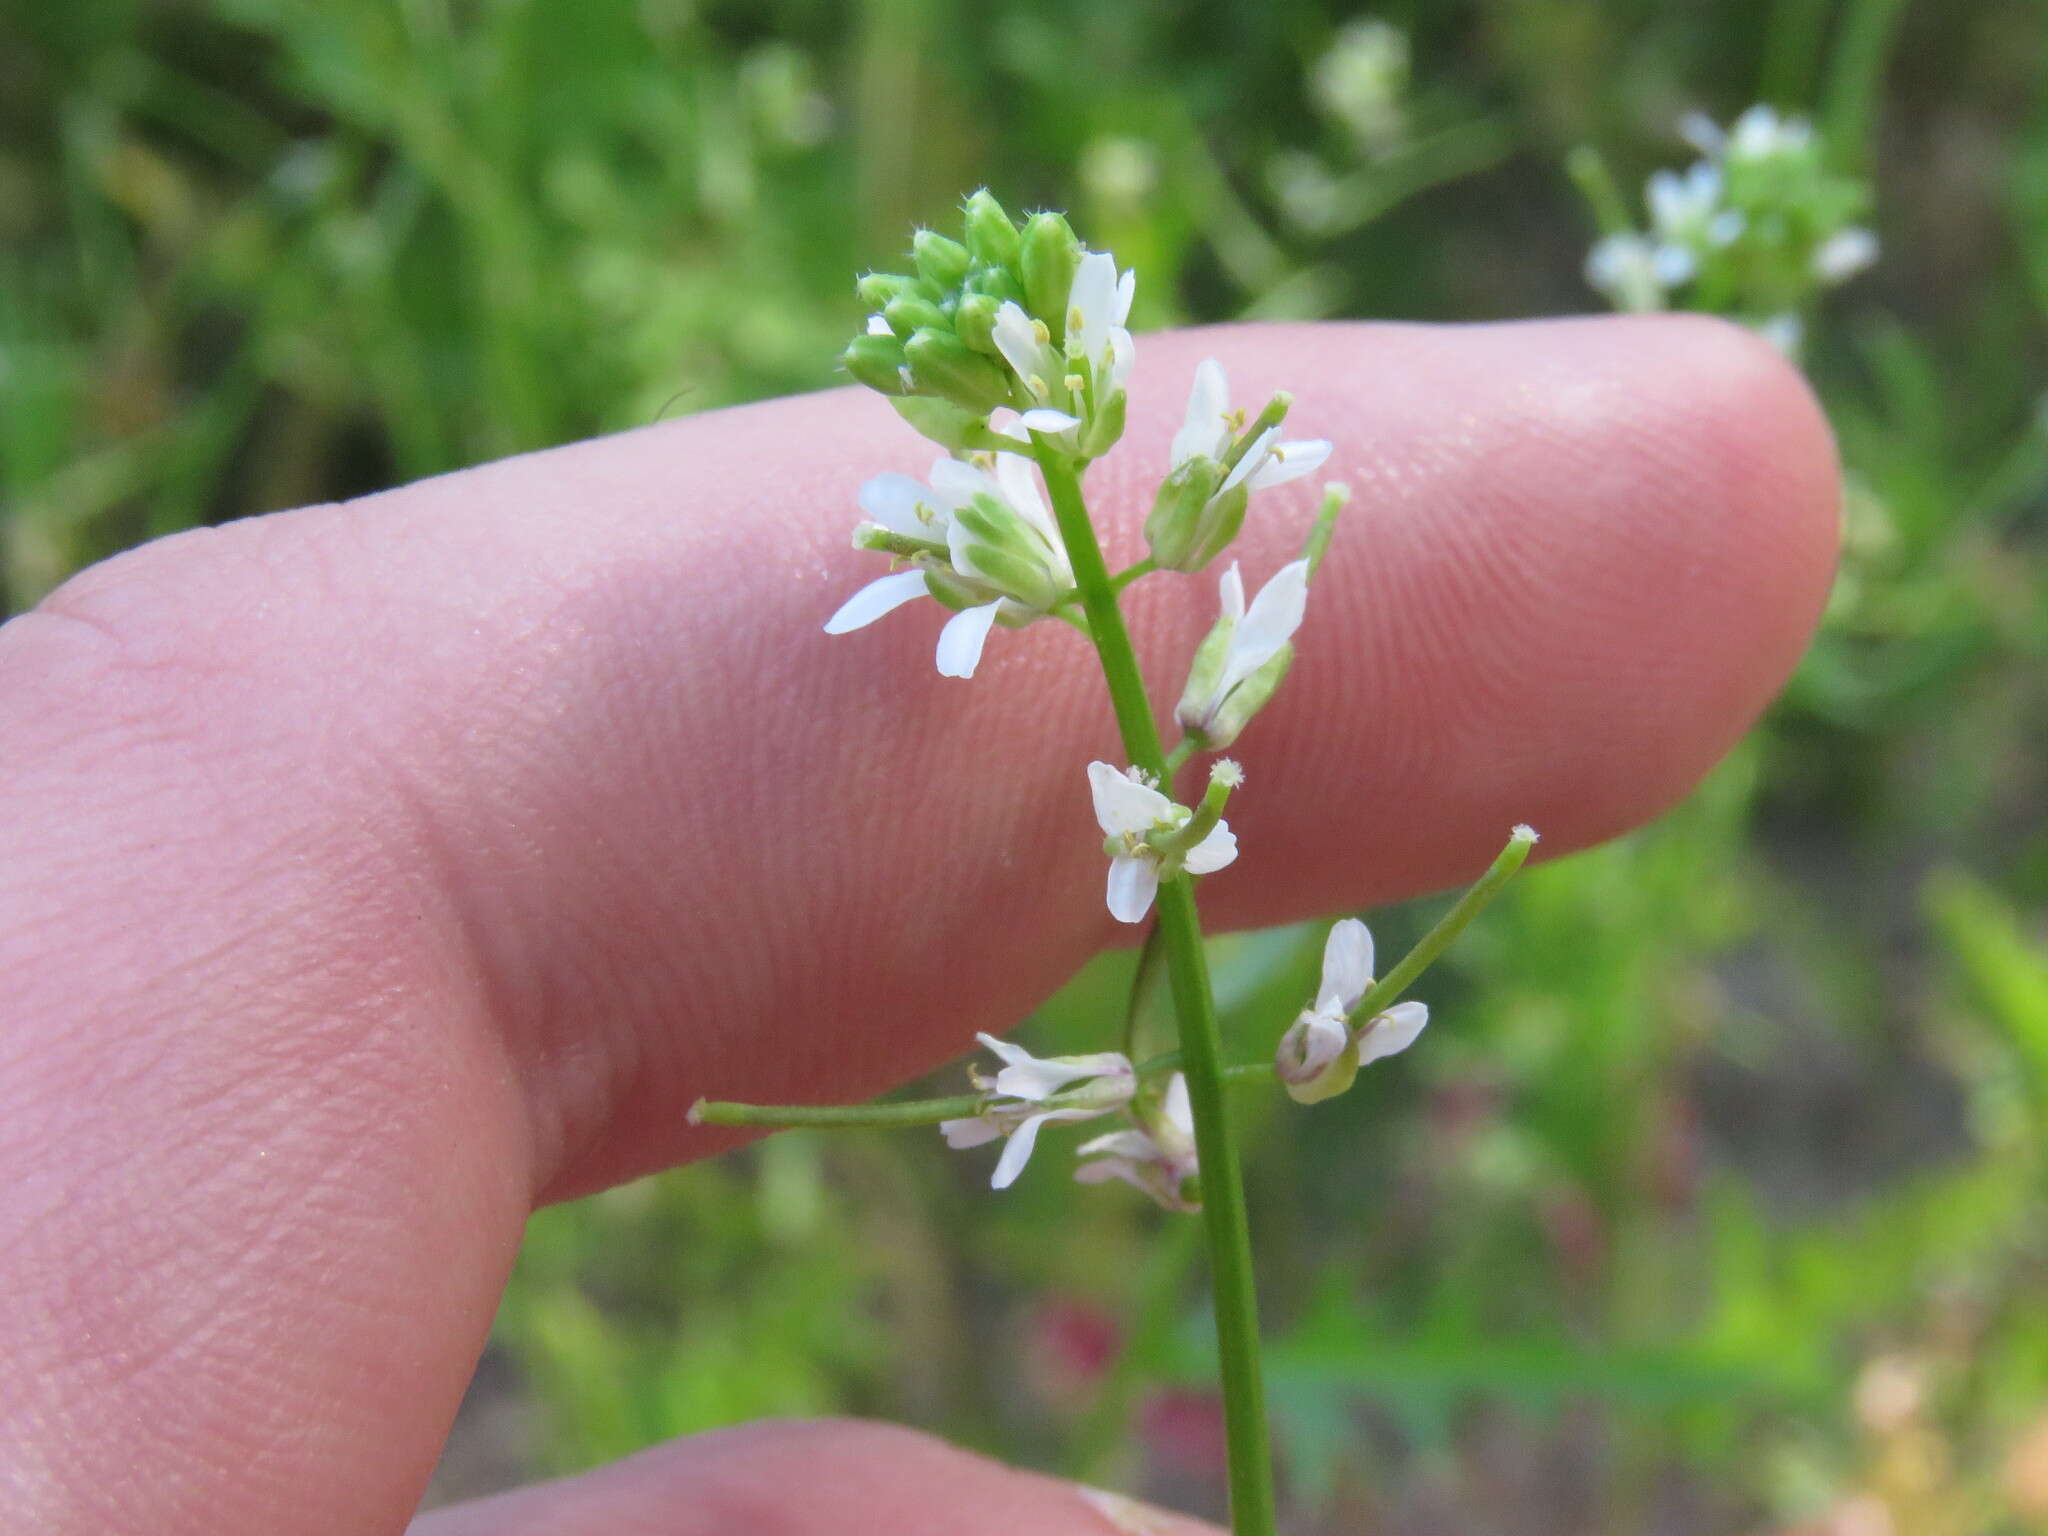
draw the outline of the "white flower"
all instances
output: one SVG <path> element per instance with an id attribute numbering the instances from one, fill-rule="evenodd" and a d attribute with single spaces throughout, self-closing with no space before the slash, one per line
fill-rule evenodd
<path id="1" fill-rule="evenodd" d="M 1878 241 L 1873 232 L 1863 227 L 1849 227 L 1838 231 L 1827 239 L 1815 250 L 1812 260 L 1813 271 L 1822 282 L 1830 284 L 1840 283 L 1873 265 L 1879 256 Z"/>
<path id="2" fill-rule="evenodd" d="M 1002 303 L 991 328 L 993 341 L 1018 382 L 1020 394 L 1027 404 L 1021 424 L 1035 431 L 1062 435 L 1071 449 L 1089 422 L 1111 410 L 1114 397 L 1124 392 L 1134 360 L 1134 345 L 1126 324 L 1134 293 L 1135 271 L 1117 273 L 1112 256 L 1091 251 L 1081 256 L 1071 282 L 1063 324 L 1064 348 L 1053 347 L 1051 328 L 1012 300 Z"/>
<path id="3" fill-rule="evenodd" d="M 1724 184 L 1719 167 L 1708 161 L 1700 161 L 1683 176 L 1667 170 L 1651 175 L 1645 192 L 1652 225 L 1658 238 L 1669 246 L 1719 248 L 1730 244 L 1744 230 L 1744 216 L 1739 210 L 1721 206 Z"/>
<path id="4" fill-rule="evenodd" d="M 1198 655 L 1175 715 L 1184 730 L 1201 733 L 1208 744 L 1217 748 L 1228 746 L 1246 721 L 1233 718 L 1227 731 L 1217 727 L 1236 691 L 1286 647 L 1304 619 L 1310 562 L 1301 558 L 1282 567 L 1263 587 L 1247 608 L 1239 567 L 1234 561 L 1219 581 L 1220 620 Z M 1214 648 L 1217 634 L 1222 636 L 1220 655 Z M 1248 719 L 1251 710 L 1232 711 Z M 1241 701 L 1261 705 L 1265 699 Z"/>
<path id="5" fill-rule="evenodd" d="M 1137 1083 L 1131 1063 L 1120 1052 L 1038 1059 L 1021 1047 L 983 1033 L 976 1038 L 1006 1064 L 991 1080 L 975 1072 L 975 1082 L 990 1096 L 976 1115 L 942 1121 L 939 1127 L 950 1148 L 969 1148 L 1005 1136 L 1009 1138 L 991 1181 L 993 1189 L 1009 1188 L 1027 1163 L 1042 1125 L 1096 1118 L 1122 1108 L 1132 1097 Z"/>
<path id="6" fill-rule="evenodd" d="M 1803 344 L 1803 323 L 1798 314 L 1789 311 L 1770 316 L 1753 324 L 1752 328 L 1787 358 L 1797 360 Z"/>
<path id="7" fill-rule="evenodd" d="M 1812 145 L 1814 137 L 1811 122 L 1796 115 L 1781 115 L 1768 105 L 1758 104 L 1750 107 L 1737 119 L 1726 138 L 1724 152 L 1728 160 L 1757 160 L 1804 152 Z"/>
<path id="8" fill-rule="evenodd" d="M 853 594 L 825 624 L 827 634 L 842 634 L 866 625 L 942 583 L 951 598 L 968 602 L 942 628 L 936 651 L 937 670 L 944 676 L 972 677 L 991 628 L 999 619 L 1017 628 L 1043 616 L 1056 597 L 1073 585 L 1072 571 L 1057 526 L 1038 492 L 1030 461 L 1021 454 L 997 453 L 985 457 L 989 467 L 945 457 L 934 462 L 928 485 L 900 473 L 877 476 L 862 485 L 858 502 L 869 519 L 856 534 L 857 545 L 870 529 L 926 546 L 909 556 L 915 567 L 880 578 Z"/>
<path id="9" fill-rule="evenodd" d="M 1172 440 L 1170 471 L 1199 456 L 1221 461 L 1245 423 L 1242 413 L 1230 409 L 1226 374 L 1219 363 L 1209 358 L 1198 365 L 1192 383 L 1183 426 Z M 1333 445 L 1324 439 L 1277 442 L 1277 426 L 1261 433 L 1216 492 L 1217 497 L 1243 483 L 1250 492 L 1271 487 L 1313 472 L 1328 459 Z"/>
<path id="10" fill-rule="evenodd" d="M 1347 1090 L 1359 1066 L 1403 1050 L 1417 1038 L 1429 1020 L 1426 1005 L 1407 1001 L 1377 1014 L 1355 1033 L 1349 1019 L 1373 984 L 1374 946 L 1368 927 L 1357 919 L 1346 919 L 1334 924 L 1326 940 L 1320 984 L 1314 1004 L 1303 1011 L 1282 1039 L 1276 1055 L 1276 1073 L 1291 1096 L 1304 1103 L 1316 1102 Z"/>
<path id="11" fill-rule="evenodd" d="M 1663 309 L 1667 292 L 1689 279 L 1697 267 L 1694 256 L 1682 247 L 1660 243 L 1633 232 L 1604 237 L 1590 249 L 1584 273 L 1590 285 L 1611 298 L 1619 309 L 1632 312 L 1649 312 Z"/>
<path id="12" fill-rule="evenodd" d="M 1083 1160 L 1074 1175 L 1078 1182 L 1097 1183 L 1120 1179 L 1133 1185 L 1171 1211 L 1192 1212 L 1200 1208 L 1188 1186 L 1198 1173 L 1193 1117 L 1185 1077 L 1175 1073 L 1156 1111 L 1144 1116 L 1144 1128 L 1113 1132 L 1084 1143 L 1076 1152 Z"/>
<path id="13" fill-rule="evenodd" d="M 1235 836 L 1221 819 L 1195 846 L 1168 853 L 1155 845 L 1186 826 L 1194 812 L 1175 803 L 1153 786 L 1139 769 L 1121 771 L 1106 762 L 1095 761 L 1088 768 L 1095 815 L 1106 837 L 1105 850 L 1111 857 L 1106 894 L 1107 908 L 1118 921 L 1140 923 L 1152 905 L 1160 878 L 1184 870 L 1197 875 L 1215 872 L 1231 863 L 1237 855 Z"/>

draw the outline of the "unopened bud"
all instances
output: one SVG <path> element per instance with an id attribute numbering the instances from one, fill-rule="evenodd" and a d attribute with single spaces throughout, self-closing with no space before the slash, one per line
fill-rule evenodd
<path id="1" fill-rule="evenodd" d="M 1276 1056 L 1275 1071 L 1285 1090 L 1297 1103 L 1314 1104 L 1339 1095 L 1351 1087 L 1360 1066 L 1357 1041 L 1340 1022 L 1305 1011 L 1282 1037 Z"/>
<path id="2" fill-rule="evenodd" d="M 1001 301 L 987 294 L 971 293 L 962 299 L 955 312 L 953 322 L 955 332 L 970 348 L 993 357 L 1000 355 L 993 338 L 993 326 Z"/>
<path id="3" fill-rule="evenodd" d="M 893 336 L 864 334 L 854 339 L 841 355 L 841 366 L 858 382 L 887 395 L 901 396 L 909 390 L 901 372 L 907 361 L 904 345 Z"/>
<path id="4" fill-rule="evenodd" d="M 936 305 L 925 299 L 905 293 L 890 301 L 881 312 L 885 321 L 896 336 L 907 342 L 916 331 L 926 328 L 946 329 L 948 321 L 943 311 Z"/>
<path id="5" fill-rule="evenodd" d="M 1119 388 L 1087 416 L 1077 446 L 1082 457 L 1092 459 L 1106 454 L 1122 436 L 1126 421 L 1127 393 Z"/>
<path id="6" fill-rule="evenodd" d="M 928 328 L 917 331 L 902 347 L 916 385 L 922 391 L 938 394 L 966 409 L 983 413 L 1008 402 L 1010 387 L 1005 373 L 989 358 L 974 351 L 948 330 Z"/>
<path id="7" fill-rule="evenodd" d="M 882 311 L 893 299 L 913 292 L 916 286 L 914 279 L 903 274 L 871 272 L 858 279 L 857 292 L 864 305 L 872 311 Z"/>
<path id="8" fill-rule="evenodd" d="M 967 275 L 971 263 L 966 246 L 930 230 L 918 230 L 912 239 L 912 256 L 919 276 L 942 291 L 957 288 Z"/>
<path id="9" fill-rule="evenodd" d="M 1025 306 L 1029 313 L 1044 322 L 1051 332 L 1053 345 L 1063 345 L 1066 310 L 1074 276 L 1081 254 L 1081 245 L 1062 215 L 1045 211 L 1033 216 L 1022 234 L 1020 260 L 1025 291 Z"/>
<path id="10" fill-rule="evenodd" d="M 1021 250 L 1021 240 L 1017 228 L 998 200 L 987 189 L 980 189 L 967 199 L 964 210 L 965 244 L 973 265 L 978 268 L 1007 268 L 1018 260 Z"/>
<path id="11" fill-rule="evenodd" d="M 1144 530 L 1152 558 L 1160 568 L 1189 572 L 1199 571 L 1234 540 L 1245 518 L 1249 493 L 1241 483 L 1219 497 L 1216 490 L 1227 474 L 1221 462 L 1199 455 L 1178 465 L 1162 482 Z"/>

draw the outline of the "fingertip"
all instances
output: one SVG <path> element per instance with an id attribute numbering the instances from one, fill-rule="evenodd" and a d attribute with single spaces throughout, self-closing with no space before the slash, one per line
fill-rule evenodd
<path id="1" fill-rule="evenodd" d="M 677 1530 L 746 1532 L 753 1536 L 1218 1536 L 1213 1527 L 1095 1490 L 1013 1468 L 899 1426 L 873 1422 L 821 1420 L 759 1423 L 673 1441 L 591 1472 L 426 1515 L 413 1525 L 410 1536 L 560 1536 L 564 1532 L 603 1531 L 609 1536 L 668 1536 Z M 689 1511 L 686 1526 L 678 1526 L 678 1511 Z"/>

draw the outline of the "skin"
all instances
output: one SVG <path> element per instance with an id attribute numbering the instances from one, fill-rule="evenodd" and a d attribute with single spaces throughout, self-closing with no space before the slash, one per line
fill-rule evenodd
<path id="1" fill-rule="evenodd" d="M 684 1120 L 692 1100 L 856 1101 L 931 1067 L 1020 1017 L 1096 948 L 1131 936 L 1108 918 L 1083 765 L 1118 752 L 1086 643 L 1060 625 L 997 632 L 972 683 L 931 670 L 938 610 L 917 604 L 852 637 L 825 638 L 821 621 L 881 564 L 846 547 L 857 481 L 931 456 L 874 396 L 840 391 L 718 413 L 478 468 L 338 507 L 310 508 L 169 538 L 91 569 L 0 634 L 0 1360 L 0 1528 L 48 1533 L 365 1533 L 405 1529 L 475 1361 L 530 1209 L 735 1145 Z M 1470 879 L 1517 820 L 1540 827 L 1547 856 L 1605 839 L 1673 804 L 1748 727 L 1796 661 L 1832 574 L 1839 492 L 1831 439 L 1803 383 L 1758 342 L 1718 323 L 1665 317 L 1450 329 L 1368 326 L 1239 328 L 1145 338 L 1128 437 L 1088 482 L 1114 561 L 1137 558 L 1137 533 L 1195 362 L 1218 356 L 1243 404 L 1285 384 L 1300 400 L 1288 432 L 1338 443 L 1324 476 L 1263 496 L 1236 554 L 1253 588 L 1294 552 L 1321 477 L 1348 479 L 1358 492 L 1314 590 L 1294 677 L 1236 750 L 1248 776 L 1230 811 L 1244 854 L 1201 889 L 1214 928 L 1325 915 Z M 1069 1489 L 883 1425 L 759 1425 L 654 1450 L 596 1474 L 418 1520 L 417 1533 L 1097 1533 L 1113 1528 Z M 1131 607 L 1155 693 L 1169 705 L 1214 606 L 1216 569 L 1134 587 Z"/>

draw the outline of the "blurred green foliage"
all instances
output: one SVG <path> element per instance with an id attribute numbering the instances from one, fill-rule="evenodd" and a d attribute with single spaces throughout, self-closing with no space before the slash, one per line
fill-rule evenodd
<path id="1" fill-rule="evenodd" d="M 1836 165 L 1871 177 L 1884 258 L 1815 317 L 1806 354 L 1851 472 L 1842 575 L 1824 632 L 1774 717 L 1689 805 L 1638 837 L 1527 876 L 1427 984 L 1439 1028 L 1347 1097 L 1309 1113 L 1247 1098 L 1277 1406 L 1298 1530 L 1805 1531 L 1881 1500 L 1899 1532 L 2022 1532 L 2048 1519 L 2048 842 L 2041 817 L 2047 741 L 2048 13 L 2037 0 L 1465 1 L 1427 5 L 1110 6 L 1087 0 L 702 0 L 99 0 L 0 15 L 0 583 L 19 607 L 86 561 L 172 528 L 368 489 L 495 455 L 818 384 L 859 317 L 850 275 L 900 256 L 904 231 L 985 181 L 1012 206 L 1055 205 L 1144 274 L 1137 323 L 1333 314 L 1465 321 L 1596 307 L 1580 276 L 1590 229 L 1562 164 L 1593 144 L 1627 185 L 1686 156 L 1672 129 L 1688 109 L 1725 121 L 1754 99 L 1816 116 Z M 1001 1200 L 931 1136 L 803 1137 L 538 1216 L 498 1336 L 540 1423 L 509 1434 L 527 1471 L 578 1467 L 671 1434 L 767 1413 L 881 1412 L 1011 1455 L 1215 1507 L 1216 1469 L 1193 1243 L 1118 1192 L 1076 1193 L 1043 1168 Z M 1319 934 L 1287 931 L 1217 941 L 1226 1006 L 1246 1058 L 1309 988 Z M 1090 1048 L 1129 983 L 1129 957 L 1107 957 L 1043 1010 L 1032 1041 Z M 1383 952 L 1421 933 L 1434 905 L 1375 915 Z"/>

